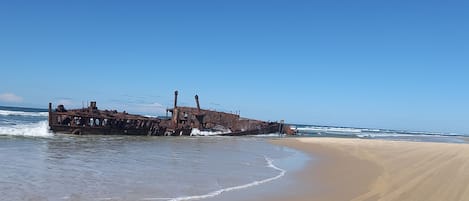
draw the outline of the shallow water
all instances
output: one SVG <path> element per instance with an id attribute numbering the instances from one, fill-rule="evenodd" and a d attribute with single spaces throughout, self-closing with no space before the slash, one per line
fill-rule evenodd
<path id="1" fill-rule="evenodd" d="M 185 200 L 216 197 L 227 192 L 238 192 L 281 179 L 289 171 L 301 166 L 308 158 L 296 151 L 268 143 L 266 138 L 252 137 L 179 137 L 133 136 L 104 136 L 100 135 L 78 136 L 49 133 L 47 127 L 47 115 L 41 110 L 29 111 L 0 109 L 0 178 L 0 200 L 171 200 Z"/>
<path id="2" fill-rule="evenodd" d="M 62 136 L 58 135 L 47 138 L 37 138 L 4 136 L 0 137 L 0 182 L 0 197 L 12 200 L 101 200 L 109 199 L 116 200 L 169 200 L 177 198 L 191 197 L 195 198 L 215 196 L 223 192 L 223 189 L 236 190 L 262 184 L 264 180 L 268 181 L 280 178 L 284 172 L 284 168 L 275 166 L 275 161 L 294 156 L 294 151 L 269 144 L 264 139 L 254 138 L 210 137 L 133 137 L 111 136 Z"/>

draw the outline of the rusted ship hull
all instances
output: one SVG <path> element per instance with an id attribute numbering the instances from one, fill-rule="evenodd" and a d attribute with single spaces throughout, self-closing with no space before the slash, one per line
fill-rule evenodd
<path id="1" fill-rule="evenodd" d="M 105 135 L 149 135 L 149 131 L 146 129 L 125 129 L 101 128 L 95 127 L 97 128 L 87 127 L 73 127 L 65 125 L 54 125 L 49 128 L 54 132 L 59 133 L 69 134 L 82 135 L 90 135 L 94 134 Z"/>
<path id="2" fill-rule="evenodd" d="M 95 134 L 106 135 L 138 135 L 173 136 L 192 135 L 192 129 L 216 131 L 222 131 L 220 135 L 238 136 L 245 135 L 254 135 L 270 133 L 285 133 L 289 134 L 291 130 L 282 123 L 274 122 L 267 122 L 256 120 L 241 118 L 238 114 L 234 114 L 201 109 L 197 94 L 195 97 L 198 108 L 188 107 L 177 107 L 177 90 L 175 93 L 174 108 L 166 110 L 171 113 L 171 118 L 162 119 L 129 114 L 125 112 L 121 112 L 104 110 L 98 110 L 95 102 L 91 102 L 89 107 L 80 109 L 66 110 L 64 106 L 60 104 L 53 112 L 51 103 L 49 103 L 49 128 L 54 132 L 81 135 Z"/>

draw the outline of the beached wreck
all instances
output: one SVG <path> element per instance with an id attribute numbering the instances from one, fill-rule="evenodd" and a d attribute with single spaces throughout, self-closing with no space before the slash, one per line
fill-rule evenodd
<path id="1" fill-rule="evenodd" d="M 178 92 L 175 90 L 174 107 L 166 111 L 172 114 L 167 118 L 148 117 L 140 115 L 129 114 L 125 112 L 119 112 L 115 110 L 98 110 L 96 102 L 92 101 L 88 108 L 74 109 L 67 110 L 63 105 L 58 105 L 54 111 L 52 108 L 52 103 L 49 103 L 49 128 L 54 132 L 80 135 L 85 134 L 124 135 L 154 135 L 158 136 L 169 135 L 173 136 L 190 135 L 228 135 L 232 136 L 243 135 L 253 135 L 275 133 L 282 133 L 291 134 L 295 133 L 289 127 L 282 122 L 268 122 L 244 118 L 237 114 L 201 109 L 198 96 L 196 94 L 195 99 L 197 107 L 178 107 L 177 102 Z"/>

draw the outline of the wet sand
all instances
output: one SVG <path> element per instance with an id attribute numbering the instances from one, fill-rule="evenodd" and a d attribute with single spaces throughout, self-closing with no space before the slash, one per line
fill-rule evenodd
<path id="1" fill-rule="evenodd" d="M 411 142 L 357 139 L 325 138 L 287 138 L 272 140 L 273 143 L 290 147 L 309 153 L 316 159 L 307 165 L 303 170 L 288 176 L 293 178 L 296 182 L 270 196 L 264 196 L 255 200 L 332 201 L 351 200 L 355 201 L 394 200 L 421 200 L 430 201 L 451 200 L 469 200 L 469 144 L 432 143 L 428 142 Z"/>

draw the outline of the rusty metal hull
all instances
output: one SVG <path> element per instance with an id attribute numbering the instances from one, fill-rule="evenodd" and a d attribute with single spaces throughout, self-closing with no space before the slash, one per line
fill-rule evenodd
<path id="1" fill-rule="evenodd" d="M 61 133 L 83 135 L 93 134 L 108 135 L 137 135 L 176 136 L 191 135 L 192 129 L 219 131 L 223 131 L 221 135 L 237 136 L 246 135 L 254 135 L 272 133 L 288 133 L 292 130 L 282 123 L 272 122 L 266 122 L 257 120 L 242 118 L 237 114 L 228 113 L 201 109 L 198 96 L 195 96 L 197 107 L 177 107 L 177 92 L 176 90 L 175 97 L 174 108 L 166 110 L 171 113 L 171 118 L 155 118 L 129 114 L 125 112 L 121 112 L 105 110 L 98 110 L 96 102 L 91 102 L 89 108 L 66 110 L 63 105 L 58 105 L 54 112 L 52 109 L 52 104 L 49 102 L 49 126 L 51 131 Z"/>
<path id="2" fill-rule="evenodd" d="M 65 125 L 52 125 L 51 127 L 50 125 L 50 130 L 57 133 L 69 134 L 82 135 L 94 135 L 92 134 L 99 135 L 149 135 L 149 131 L 146 129 L 120 129 L 114 128 L 84 127 L 77 127 Z"/>

